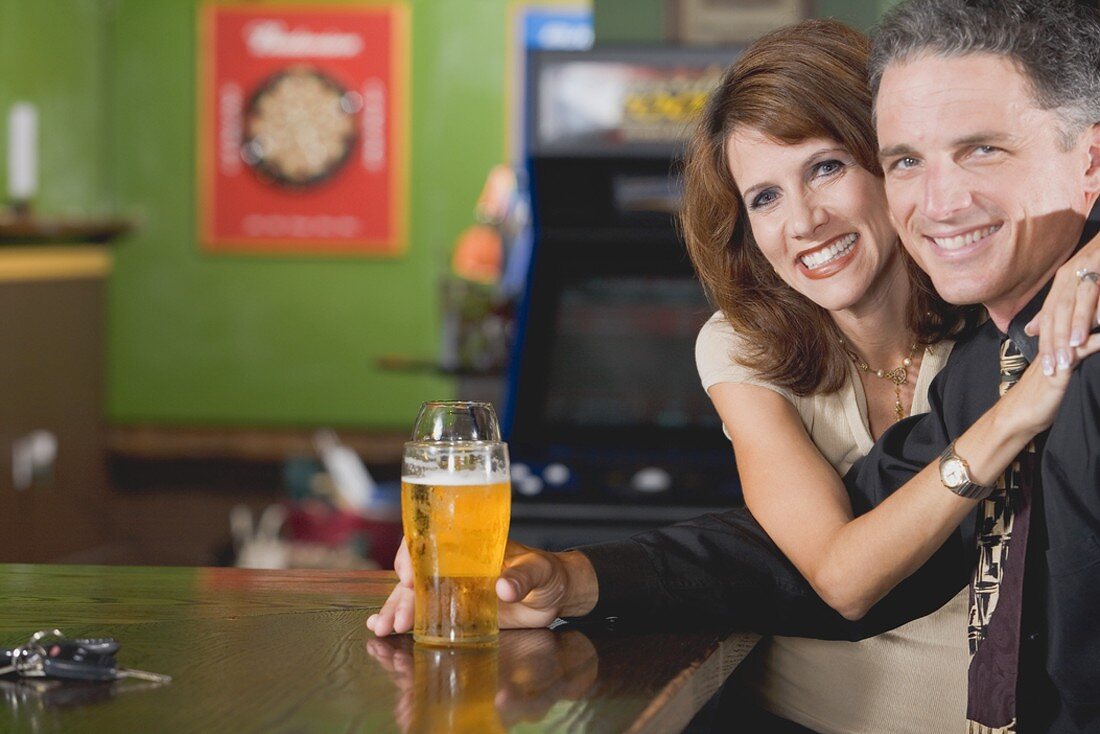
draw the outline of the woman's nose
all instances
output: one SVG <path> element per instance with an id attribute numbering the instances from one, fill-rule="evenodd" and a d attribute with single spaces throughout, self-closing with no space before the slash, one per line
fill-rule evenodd
<path id="1" fill-rule="evenodd" d="M 828 213 L 825 207 L 820 205 L 812 196 L 806 196 L 795 200 L 791 211 L 790 230 L 793 236 L 802 239 L 808 239 L 813 237 L 816 230 L 828 221 Z"/>

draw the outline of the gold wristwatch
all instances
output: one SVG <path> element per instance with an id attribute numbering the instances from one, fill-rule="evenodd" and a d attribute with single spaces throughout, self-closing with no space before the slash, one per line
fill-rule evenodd
<path id="1" fill-rule="evenodd" d="M 984 499 L 991 494 L 995 487 L 976 484 L 971 480 L 968 462 L 955 452 L 955 444 L 953 440 L 942 453 L 939 460 L 939 473 L 942 484 L 952 492 L 961 497 L 969 499 Z"/>

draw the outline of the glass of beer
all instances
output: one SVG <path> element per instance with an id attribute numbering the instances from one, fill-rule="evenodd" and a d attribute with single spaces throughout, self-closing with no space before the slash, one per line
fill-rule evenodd
<path id="1" fill-rule="evenodd" d="M 413 635 L 416 642 L 432 645 L 485 645 L 495 643 L 498 637 L 498 604 L 494 585 L 501 571 L 509 524 L 511 492 L 507 446 L 500 439 L 499 425 L 491 404 L 459 401 L 436 401 L 423 403 L 410 441 L 405 444 L 402 474 L 402 511 L 403 527 L 413 567 L 415 602 Z"/>

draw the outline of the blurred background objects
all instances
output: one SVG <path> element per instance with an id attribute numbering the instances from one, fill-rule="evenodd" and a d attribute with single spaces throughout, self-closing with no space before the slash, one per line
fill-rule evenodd
<path id="1" fill-rule="evenodd" d="M 705 57 L 719 69 L 744 42 L 770 27 L 808 16 L 833 16 L 866 29 L 891 2 L 887 0 L 310 0 L 231 3 L 197 0 L 0 0 L 0 169 L 6 176 L 0 233 L 0 515 L 10 521 L 0 545 L 0 561 L 335 567 L 388 566 L 400 534 L 395 495 L 401 447 L 420 401 L 455 397 L 493 400 L 515 426 L 519 499 L 515 527 L 547 545 L 615 535 L 737 499 L 732 459 L 722 444 L 695 445 L 692 407 L 636 406 L 650 459 L 603 440 L 616 432 L 595 393 L 601 383 L 555 387 L 557 378 L 577 380 L 593 336 L 623 327 L 622 308 L 630 299 L 690 299 L 693 317 L 707 314 L 686 270 L 666 284 L 652 273 L 599 270 L 624 260 L 615 248 L 648 228 L 661 244 L 653 268 L 679 256 L 670 218 L 675 208 L 674 154 L 690 122 L 682 105 L 707 91 L 682 73 L 686 59 Z M 581 351 L 563 354 L 552 320 L 540 322 L 531 286 L 573 272 L 559 318 L 580 318 L 593 329 L 565 331 Z M 656 371 L 680 376 L 671 391 L 705 401 L 677 341 L 660 350 L 642 344 Z M 556 59 L 574 62 L 557 107 L 547 108 L 531 95 Z M 712 477 L 687 477 L 662 461 L 704 447 L 716 463 Z M 649 58 L 675 58 L 668 77 L 636 77 Z M 536 145 L 537 124 L 561 124 L 562 146 Z M 541 353 L 551 373 L 525 369 Z M 581 193 L 595 184 L 609 187 L 602 198 Z"/>

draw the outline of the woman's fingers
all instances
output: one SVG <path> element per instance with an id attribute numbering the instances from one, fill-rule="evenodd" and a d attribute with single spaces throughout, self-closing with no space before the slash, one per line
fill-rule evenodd
<path id="1" fill-rule="evenodd" d="M 1067 370 L 1073 365 L 1073 356 L 1069 345 L 1072 319 L 1076 303 L 1082 289 L 1076 288 L 1076 278 L 1060 270 L 1055 278 L 1055 282 L 1050 294 L 1058 294 L 1051 305 L 1050 319 L 1043 322 L 1044 332 L 1040 334 L 1040 354 L 1053 357 L 1058 370 Z M 1048 307 L 1044 303 L 1044 311 Z"/>
<path id="2" fill-rule="evenodd" d="M 1050 375 L 1056 370 L 1067 370 L 1078 361 L 1074 349 L 1085 342 L 1100 317 L 1100 286 L 1094 273 L 1100 272 L 1100 235 L 1086 245 L 1058 269 L 1039 315 L 1024 328 L 1027 334 L 1039 334 L 1039 360 L 1045 374 Z"/>
<path id="3" fill-rule="evenodd" d="M 1093 327 L 1097 326 L 1098 303 L 1100 299 L 1100 285 L 1090 280 L 1084 280 L 1077 285 L 1077 295 L 1069 325 L 1069 335 L 1067 343 L 1069 347 L 1078 347 L 1084 343 Z"/>

